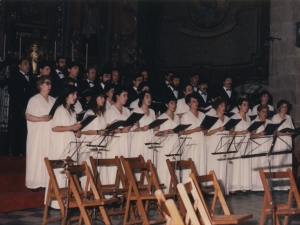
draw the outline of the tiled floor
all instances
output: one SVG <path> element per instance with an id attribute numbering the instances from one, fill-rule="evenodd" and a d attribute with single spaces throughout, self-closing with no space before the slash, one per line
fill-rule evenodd
<path id="1" fill-rule="evenodd" d="M 243 223 L 243 225 L 254 225 L 259 224 L 260 215 L 260 211 L 262 206 L 263 197 L 263 193 L 253 193 L 250 195 L 241 195 L 231 196 L 227 197 L 227 202 L 232 213 L 253 213 L 253 218 L 248 221 Z M 36 225 L 42 223 L 43 211 L 43 207 L 39 207 L 37 208 L 29 209 L 21 211 L 18 211 L 0 214 L 0 224 L 11 225 Z M 287 192 L 274 192 L 274 202 L 276 203 L 283 202 L 287 196 Z M 291 218 L 290 225 L 300 225 L 300 215 L 296 215 Z M 114 217 L 111 223 L 116 225 L 123 224 L 123 220 L 116 217 Z M 57 210 L 53 210 L 53 209 L 49 211 L 51 216 L 59 215 L 61 213 Z M 148 216 L 153 217 L 157 216 L 154 211 L 150 211 Z M 271 225 L 271 219 L 267 219 L 265 224 Z M 212 197 L 206 197 L 208 202 L 212 201 Z M 94 221 L 94 224 L 104 224 L 98 221 Z M 50 223 L 54 225 L 60 224 L 60 222 Z M 73 211 L 69 213 L 76 214 L 79 213 Z M 219 205 L 217 211 L 221 211 Z M 78 224 L 75 222 L 71 224 Z"/>

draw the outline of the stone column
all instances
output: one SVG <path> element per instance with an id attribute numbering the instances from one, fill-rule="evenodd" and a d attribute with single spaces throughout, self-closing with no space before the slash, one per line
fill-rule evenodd
<path id="1" fill-rule="evenodd" d="M 271 41 L 270 53 L 269 80 L 269 90 L 273 97 L 273 104 L 275 108 L 279 99 L 284 99 L 290 101 L 293 107 L 291 115 L 298 127 L 300 124 L 300 48 L 295 47 L 296 26 L 296 22 L 300 21 L 300 0 L 270 0 L 270 36 L 282 39 L 280 40 L 275 40 Z"/>

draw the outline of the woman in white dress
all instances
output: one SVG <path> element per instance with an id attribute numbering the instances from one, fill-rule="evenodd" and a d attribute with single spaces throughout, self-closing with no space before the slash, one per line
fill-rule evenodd
<path id="1" fill-rule="evenodd" d="M 139 94 L 140 93 L 143 91 L 149 91 L 149 86 L 148 82 L 144 81 L 142 81 L 138 86 L 137 90 Z M 139 98 L 135 100 L 130 104 L 129 108 L 134 109 L 139 108 L 139 104 L 138 106 L 140 100 L 139 99 Z"/>
<path id="2" fill-rule="evenodd" d="M 226 108 L 227 101 L 222 97 L 217 99 L 213 102 L 212 106 L 216 113 L 217 114 L 211 116 L 219 117 L 217 121 L 208 131 L 206 136 L 207 160 L 207 173 L 213 169 L 221 185 L 224 187 L 226 178 L 226 160 L 218 160 L 222 159 L 223 153 L 222 155 L 216 154 L 218 155 L 212 155 L 212 153 L 219 152 L 225 152 L 228 146 L 225 144 L 228 140 L 229 136 L 228 137 L 229 132 L 224 130 L 224 125 L 229 121 L 228 117 L 224 115 Z"/>
<path id="3" fill-rule="evenodd" d="M 64 159 L 68 156 L 74 156 L 72 157 L 76 162 L 76 148 L 77 150 L 76 137 L 80 139 L 81 133 L 80 129 L 82 124 L 77 123 L 76 116 L 74 109 L 74 105 L 77 98 L 77 87 L 70 85 L 66 85 L 59 99 L 62 104 L 57 108 L 53 117 L 51 139 L 51 150 L 49 155 L 49 159 L 54 160 L 59 160 Z M 57 181 L 59 187 L 65 187 L 65 178 L 66 176 L 63 168 L 59 169 L 54 170 Z M 56 208 L 60 208 L 56 200 L 51 202 L 51 207 Z"/>
<path id="4" fill-rule="evenodd" d="M 48 94 L 51 90 L 51 79 L 48 75 L 43 75 L 38 78 L 37 87 L 40 93 L 35 95 L 29 100 L 27 107 L 25 115 L 26 115 L 28 134 L 27 133 L 26 151 L 26 175 L 25 184 L 27 188 L 34 189 L 41 187 L 46 187 L 48 184 L 48 179 L 46 167 L 44 162 L 44 158 L 49 156 L 51 139 L 50 139 L 52 124 L 52 116 L 48 115 L 51 109 L 55 102 L 55 99 Z"/>
<path id="5" fill-rule="evenodd" d="M 237 107 L 239 110 L 239 112 L 232 116 L 231 119 L 241 119 L 241 121 L 236 125 L 234 135 L 236 135 L 233 145 L 235 145 L 230 148 L 235 151 L 237 146 L 238 152 L 231 156 L 235 159 L 229 160 L 232 162 L 227 166 L 229 167 L 228 171 L 229 171 L 228 175 L 229 183 L 229 190 L 232 194 L 236 191 L 240 190 L 244 192 L 251 190 L 251 159 L 247 158 L 243 159 L 239 157 L 245 154 L 245 151 L 250 135 L 247 129 L 251 124 L 251 120 L 247 114 L 249 107 L 249 100 L 245 98 L 240 98 L 237 103 Z"/>
<path id="6" fill-rule="evenodd" d="M 190 84 L 186 84 L 184 87 L 183 94 L 184 92 L 184 98 L 178 99 L 175 114 L 179 116 L 179 118 L 181 118 L 183 114 L 189 111 L 190 109 L 190 108 L 186 102 L 186 100 L 185 100 L 187 95 L 191 94 L 195 91 L 193 91 L 193 86 Z"/>
<path id="7" fill-rule="evenodd" d="M 253 123 L 257 121 L 261 121 L 266 122 L 262 125 L 252 134 L 250 136 L 251 139 L 255 139 L 254 141 L 248 140 L 250 141 L 247 147 L 247 148 L 250 147 L 245 151 L 250 152 L 251 150 L 251 154 L 267 153 L 270 149 L 273 140 L 272 136 L 268 137 L 263 137 L 266 133 L 265 134 L 264 130 L 268 123 L 271 123 L 271 121 L 267 119 L 268 110 L 268 106 L 266 105 L 259 105 L 257 108 L 258 113 L 258 117 L 254 120 L 251 122 Z M 251 181 L 252 185 L 251 190 L 254 191 L 264 191 L 261 180 L 259 173 L 259 169 L 263 168 L 266 171 L 268 171 L 268 164 L 269 166 L 268 160 L 266 156 L 261 156 L 257 157 L 253 157 L 251 160 Z"/>
<path id="8" fill-rule="evenodd" d="M 156 167 L 157 174 L 159 179 L 160 183 L 163 183 L 167 187 L 164 190 L 165 194 L 169 192 L 170 178 L 170 174 L 166 162 L 167 159 L 169 158 L 164 155 L 172 153 L 173 154 L 177 153 L 179 146 L 179 139 L 178 134 L 173 133 L 173 129 L 180 124 L 180 120 L 178 116 L 174 114 L 176 109 L 177 99 L 174 97 L 169 96 L 165 103 L 166 103 L 167 111 L 158 117 L 158 119 L 169 119 L 161 125 L 158 132 L 154 135 L 161 138 L 156 142 L 161 142 L 161 148 L 158 148 Z M 173 160 L 171 158 L 170 158 L 168 159 Z M 179 159 L 179 157 L 176 158 Z"/>
<path id="9" fill-rule="evenodd" d="M 187 95 L 185 99 L 190 109 L 189 111 L 182 115 L 181 120 L 181 124 L 191 124 L 191 126 L 181 133 L 192 139 L 187 139 L 184 146 L 183 151 L 182 159 L 187 160 L 189 157 L 193 160 L 199 175 L 206 175 L 206 149 L 205 134 L 208 132 L 200 126 L 205 116 L 203 113 L 198 111 L 198 102 L 197 95 L 194 91 L 192 94 Z M 189 176 L 190 170 L 183 170 L 182 175 L 184 182 Z"/>
<path id="10" fill-rule="evenodd" d="M 89 115 L 93 115 L 97 116 L 92 122 L 82 129 L 82 135 L 81 140 L 85 142 L 89 142 L 93 145 L 98 145 L 103 140 L 106 126 L 106 122 L 104 118 L 105 106 L 105 100 L 104 93 L 99 92 L 93 95 L 91 102 L 91 109 L 87 110 L 84 116 L 85 117 Z M 92 156 L 95 158 L 106 158 L 106 151 L 99 152 L 93 151 L 93 147 L 88 147 L 86 144 L 81 147 L 79 157 L 79 161 L 80 165 L 85 160 L 90 167 L 90 161 L 89 157 Z M 101 168 L 99 172 L 101 181 L 103 184 L 107 184 L 107 178 L 108 176 L 106 168 L 99 167 Z M 81 185 L 84 187 L 86 180 L 86 175 L 81 178 Z M 102 147 L 106 144 L 105 139 L 101 144 Z"/>
<path id="11" fill-rule="evenodd" d="M 289 108 L 289 102 L 285 100 L 280 100 L 277 104 L 278 114 L 274 115 L 271 122 L 276 124 L 282 122 L 282 120 L 285 120 L 282 125 L 278 128 L 278 136 L 274 146 L 273 152 L 277 152 L 289 150 L 292 151 L 292 137 L 291 137 L 294 133 L 289 132 L 283 133 L 279 131 L 285 128 L 295 129 L 292 120 L 290 116 L 286 114 Z M 273 155 L 272 164 L 273 167 L 273 171 L 285 171 L 289 168 L 293 169 L 292 168 L 292 153 L 287 153 L 289 154 L 283 154 Z M 287 190 L 291 187 L 287 184 L 285 186 L 285 184 L 281 182 L 279 183 L 281 184 L 277 183 L 278 187 L 273 187 L 277 190 Z"/>
<path id="12" fill-rule="evenodd" d="M 105 103 L 106 110 L 110 108 L 114 103 L 113 99 L 111 98 L 113 98 L 114 90 L 116 86 L 116 85 L 112 83 L 109 83 L 105 85 L 104 90 L 106 97 L 106 105 Z"/>
<path id="13" fill-rule="evenodd" d="M 258 114 L 258 110 L 257 109 L 259 105 L 266 105 L 268 107 L 268 111 L 274 111 L 274 107 L 273 106 L 268 104 L 270 98 L 270 94 L 269 92 L 264 90 L 260 93 L 260 97 L 261 103 L 253 107 L 251 114 L 252 115 L 256 115 Z"/>
<path id="14" fill-rule="evenodd" d="M 248 94 L 243 92 L 239 94 L 239 99 L 249 99 Z M 246 114 L 248 116 L 252 115 L 252 112 L 250 108 L 251 106 L 250 107 L 250 102 L 248 102 L 248 108 L 249 108 Z M 230 111 L 233 113 L 239 113 L 239 107 L 237 106 L 235 107 Z"/>
<path id="15" fill-rule="evenodd" d="M 142 91 L 139 95 L 139 107 L 133 110 L 132 113 L 134 112 L 136 113 L 145 114 L 139 121 L 139 126 L 138 128 L 134 127 L 132 128 L 133 132 L 131 134 L 131 157 L 137 157 L 138 155 L 142 155 L 146 162 L 149 158 L 153 163 L 153 153 L 156 154 L 153 149 L 150 149 L 144 144 L 153 141 L 154 134 L 152 130 L 156 131 L 160 128 L 159 127 L 153 128 L 155 129 L 149 129 L 149 124 L 155 120 L 155 112 L 151 109 L 149 107 L 152 101 L 151 93 L 148 91 Z"/>

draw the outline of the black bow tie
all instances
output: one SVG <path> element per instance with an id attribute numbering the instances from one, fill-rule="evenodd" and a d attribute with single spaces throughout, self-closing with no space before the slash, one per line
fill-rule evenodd
<path id="1" fill-rule="evenodd" d="M 231 91 L 231 89 L 226 89 L 226 91 Z"/>
<path id="2" fill-rule="evenodd" d="M 206 97 L 207 93 L 201 93 L 201 95 L 205 95 Z"/>
<path id="3" fill-rule="evenodd" d="M 58 74 L 64 74 L 62 72 L 58 72 Z"/>
<path id="4" fill-rule="evenodd" d="M 91 81 L 88 81 L 89 85 L 91 82 L 93 84 L 95 82 Z"/>

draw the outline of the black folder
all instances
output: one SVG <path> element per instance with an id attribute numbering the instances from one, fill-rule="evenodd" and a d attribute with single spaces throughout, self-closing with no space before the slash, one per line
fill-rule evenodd
<path id="1" fill-rule="evenodd" d="M 79 129 L 81 130 L 94 120 L 97 116 L 93 115 L 87 115 L 83 120 L 81 123 L 82 127 Z"/>
<path id="2" fill-rule="evenodd" d="M 278 132 L 285 133 L 289 132 L 290 133 L 295 132 L 295 130 L 290 128 L 285 128 L 281 130 Z"/>
<path id="3" fill-rule="evenodd" d="M 107 127 L 106 126 L 106 130 L 111 130 L 111 131 L 116 129 L 121 126 L 122 126 L 122 124 L 126 121 L 122 120 L 117 120 L 119 121 L 116 121 L 111 124 Z"/>
<path id="4" fill-rule="evenodd" d="M 265 133 L 266 131 L 266 135 L 273 135 L 273 134 L 278 127 L 280 127 L 285 120 L 282 120 L 280 123 L 276 124 L 270 124 L 272 123 L 267 124 L 267 125 L 264 130 Z"/>
<path id="5" fill-rule="evenodd" d="M 225 131 L 229 131 L 229 130 L 237 125 L 242 119 L 231 119 L 223 126 L 225 127 Z"/>
<path id="6" fill-rule="evenodd" d="M 136 112 L 132 113 L 122 125 L 123 127 L 132 126 L 144 116 L 144 115 L 145 114 L 135 113 Z"/>
<path id="7" fill-rule="evenodd" d="M 187 125 L 183 124 L 181 124 L 179 125 L 173 129 L 174 134 L 175 133 L 179 133 L 179 132 L 184 130 L 191 126 L 191 124 L 185 124 Z"/>
<path id="8" fill-rule="evenodd" d="M 77 121 L 81 121 L 83 118 L 86 111 L 86 110 L 82 111 L 81 112 L 77 114 Z"/>
<path id="9" fill-rule="evenodd" d="M 275 111 L 268 111 L 267 118 L 269 119 L 273 117 L 276 113 Z"/>
<path id="10" fill-rule="evenodd" d="M 149 127 L 149 129 L 153 129 L 155 127 L 159 126 L 168 120 L 169 119 L 158 119 L 152 122 L 148 125 Z"/>
<path id="11" fill-rule="evenodd" d="M 50 116 L 54 116 L 55 112 L 59 105 L 59 103 L 58 98 L 57 98 L 49 113 Z"/>
<path id="12" fill-rule="evenodd" d="M 217 122 L 219 118 L 217 117 L 210 116 L 206 115 L 200 126 L 201 127 L 202 127 L 206 130 L 208 130 Z"/>
<path id="13" fill-rule="evenodd" d="M 250 133 L 255 130 L 259 128 L 260 126 L 264 124 L 264 121 L 256 121 L 250 125 L 247 129 Z"/>
<path id="14" fill-rule="evenodd" d="M 256 120 L 257 115 L 251 115 L 249 116 L 251 120 L 252 122 L 255 118 Z"/>
<path id="15" fill-rule="evenodd" d="M 226 112 L 223 114 L 229 118 L 231 117 L 236 113 L 231 112 Z"/>

